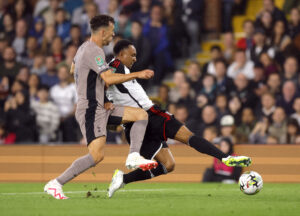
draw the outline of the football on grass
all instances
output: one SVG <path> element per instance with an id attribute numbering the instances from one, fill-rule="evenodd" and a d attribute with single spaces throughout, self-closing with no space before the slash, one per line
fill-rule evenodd
<path id="1" fill-rule="evenodd" d="M 242 174 L 239 179 L 240 190 L 244 193 L 248 195 L 253 195 L 257 193 L 262 189 L 263 185 L 263 181 L 261 175 L 254 171 L 249 171 Z"/>

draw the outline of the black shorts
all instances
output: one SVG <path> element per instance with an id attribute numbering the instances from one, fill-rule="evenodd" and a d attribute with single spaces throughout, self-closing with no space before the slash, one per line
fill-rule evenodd
<path id="1" fill-rule="evenodd" d="M 165 141 L 169 138 L 173 139 L 178 131 L 183 125 L 181 122 L 174 118 L 174 116 L 162 110 L 157 106 L 152 106 L 148 111 L 148 124 L 143 142 L 141 149 L 140 154 L 147 159 L 151 159 L 158 153 L 161 148 L 166 148 L 168 147 Z M 130 143 L 130 131 L 133 123 L 123 125 L 125 126 L 125 133 L 128 143 Z"/>

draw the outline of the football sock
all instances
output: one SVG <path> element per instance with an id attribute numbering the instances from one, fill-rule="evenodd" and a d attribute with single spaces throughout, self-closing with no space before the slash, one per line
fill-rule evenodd
<path id="1" fill-rule="evenodd" d="M 139 153 L 141 148 L 145 133 L 148 124 L 148 120 L 141 120 L 134 122 L 130 131 L 130 153 L 137 152 Z"/>
<path id="2" fill-rule="evenodd" d="M 167 171 L 165 167 L 160 163 L 158 163 L 158 165 L 156 169 L 154 169 L 146 171 L 142 171 L 141 169 L 137 169 L 129 173 L 123 175 L 123 182 L 126 184 L 137 181 L 145 180 L 150 179 L 157 176 L 162 175 L 167 173 Z"/>
<path id="3" fill-rule="evenodd" d="M 222 158 L 226 158 L 228 155 L 224 153 L 214 145 L 205 139 L 201 137 L 197 136 L 193 135 L 195 136 L 191 136 L 188 142 L 188 145 L 195 149 L 199 152 L 218 158 L 220 160 L 222 160 Z"/>
<path id="4" fill-rule="evenodd" d="M 63 185 L 71 180 L 86 170 L 95 165 L 94 159 L 93 158 L 91 154 L 90 153 L 86 155 L 81 157 L 74 161 L 68 169 L 67 169 L 57 178 L 55 179 L 62 185 Z"/>

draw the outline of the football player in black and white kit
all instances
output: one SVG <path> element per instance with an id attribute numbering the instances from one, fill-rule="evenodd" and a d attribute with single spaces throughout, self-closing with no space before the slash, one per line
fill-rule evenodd
<path id="1" fill-rule="evenodd" d="M 230 166 L 238 166 L 245 167 L 251 165 L 251 158 L 244 156 L 232 156 L 225 154 L 212 144 L 203 138 L 195 135 L 184 125 L 175 119 L 173 115 L 161 109 L 157 106 L 153 104 L 140 84 L 135 79 L 121 84 L 119 84 L 110 86 L 105 93 L 110 101 L 116 105 L 138 107 L 147 111 L 149 120 L 140 153 L 145 159 L 155 159 L 159 162 L 157 168 L 152 170 L 144 171 L 137 169 L 125 175 L 120 169 L 115 171 L 110 185 L 108 191 L 108 197 L 112 197 L 115 192 L 126 184 L 137 181 L 149 179 L 173 171 L 175 164 L 173 157 L 165 141 L 169 138 L 179 141 L 188 145 L 198 151 L 212 156 L 217 158 L 227 165 Z M 109 65 L 114 73 L 126 74 L 130 74 L 130 69 L 136 61 L 136 50 L 133 44 L 127 40 L 120 40 L 114 47 L 115 60 L 114 58 Z M 130 144 L 129 135 L 131 124 L 124 124 L 125 132 L 128 142 Z"/>

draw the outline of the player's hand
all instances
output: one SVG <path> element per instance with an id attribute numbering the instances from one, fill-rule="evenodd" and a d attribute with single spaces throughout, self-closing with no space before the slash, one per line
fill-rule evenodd
<path id="1" fill-rule="evenodd" d="M 110 102 L 106 102 L 105 104 L 104 102 L 104 108 L 107 110 L 113 110 L 115 108 L 114 104 Z"/>
<path id="2" fill-rule="evenodd" d="M 141 79 L 149 79 L 153 77 L 154 75 L 154 71 L 152 70 L 147 69 L 139 72 L 138 73 L 138 78 Z"/>

